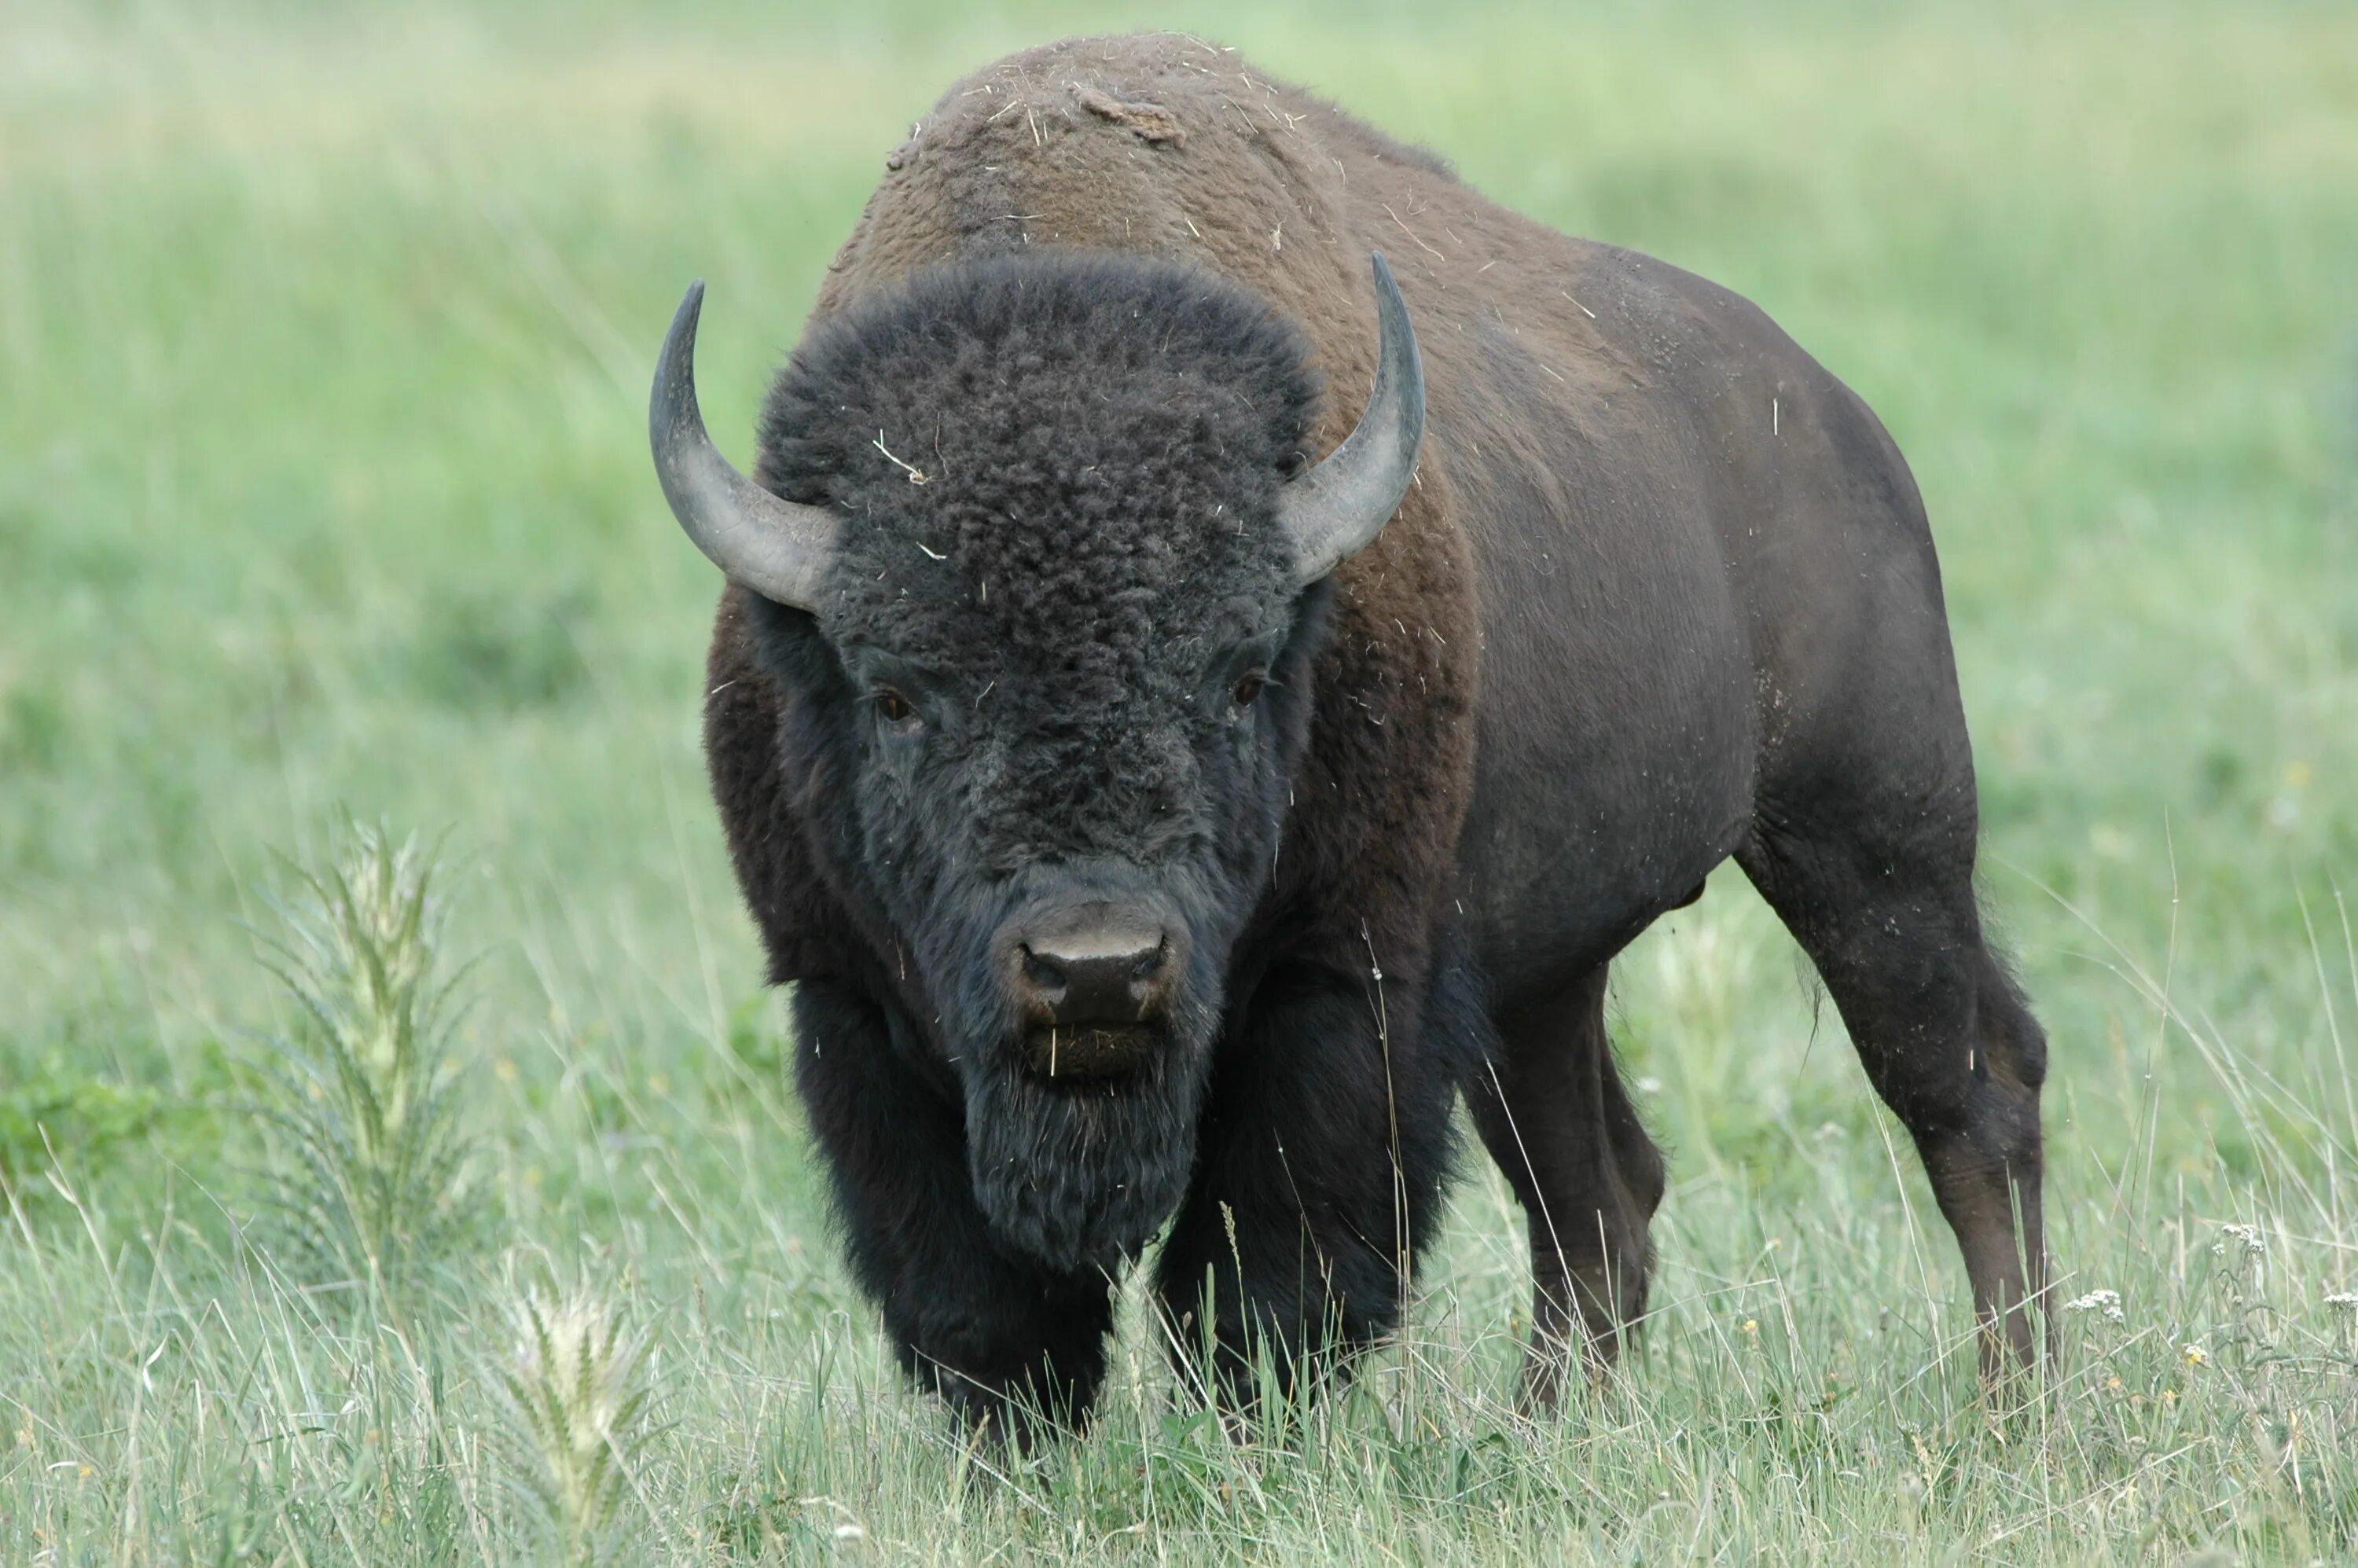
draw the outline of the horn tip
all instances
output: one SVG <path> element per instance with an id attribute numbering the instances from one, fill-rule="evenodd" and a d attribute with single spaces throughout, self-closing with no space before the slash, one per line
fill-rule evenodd
<path id="1" fill-rule="evenodd" d="M 656 362 L 648 410 L 650 435 L 662 466 L 665 449 L 694 426 L 699 433 L 701 421 L 694 383 L 695 347 L 704 290 L 703 279 L 698 277 L 687 287 L 667 330 Z"/>

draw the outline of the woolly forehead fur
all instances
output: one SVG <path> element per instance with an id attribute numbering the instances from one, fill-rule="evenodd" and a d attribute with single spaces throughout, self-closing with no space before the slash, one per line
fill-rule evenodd
<path id="1" fill-rule="evenodd" d="M 1319 392 L 1300 333 L 1258 298 L 1197 270 L 1131 255 L 1033 251 L 924 273 L 817 323 L 776 380 L 761 419 L 761 479 L 788 498 L 830 505 L 843 520 L 838 561 L 817 620 L 837 645 L 867 641 L 955 677 L 984 667 L 1056 684 L 1060 707 L 1103 711 L 1176 678 L 1193 681 L 1228 642 L 1276 629 L 1293 596 L 1291 549 L 1276 517 L 1280 485 L 1297 467 Z"/>

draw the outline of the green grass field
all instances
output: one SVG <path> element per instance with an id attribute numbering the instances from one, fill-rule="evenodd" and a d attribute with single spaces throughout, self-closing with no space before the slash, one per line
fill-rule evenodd
<path id="1" fill-rule="evenodd" d="M 1471 1163 L 1406 1336 L 1339 1398 L 1235 1444 L 1180 1391 L 1134 1312 L 1099 1427 L 1026 1462 L 966 1449 L 939 1411 L 904 1390 L 837 1260 L 696 751 L 699 662 L 716 579 L 667 518 L 644 454 L 643 397 L 655 341 L 687 277 L 710 279 L 702 381 L 714 430 L 742 459 L 755 403 L 891 146 L 957 74 L 1020 44 L 1111 24 L 1103 6 L 878 0 L 820 17 L 779 5 L 452 7 L 20 1 L 0 10 L 0 1563 L 46 1564 L 1244 1559 L 1828 1563 L 2346 1563 L 2358 1544 L 2358 973 L 2346 901 L 2358 867 L 2358 11 L 2328 4 L 1585 6 L 1174 5 L 1121 17 L 1212 35 L 1448 157 L 1491 196 L 1568 230 L 1642 248 L 1747 293 L 1878 409 L 1913 461 L 1938 530 L 1985 793 L 1986 896 L 2052 1035 L 2050 1212 L 2064 1299 L 2118 1297 L 2060 1314 L 2067 1360 L 2036 1419 L 1994 1427 L 1977 1403 L 1962 1270 L 1919 1173 L 1788 939 L 1733 875 L 1617 966 L 1616 1038 L 1672 1165 L 1653 1323 L 1628 1372 L 1540 1425 L 1512 1412 L 1525 1271 L 1520 1222 L 1490 1169 Z M 375 1289 L 341 1288 L 274 1199 L 314 1204 L 286 1130 L 342 1102 L 280 1092 L 273 1041 L 309 1039 L 263 961 L 302 867 L 326 867 L 342 812 L 444 839 L 448 959 L 481 955 L 447 1040 L 467 1164 L 411 1197 L 472 1223 L 401 1226 L 417 1265 Z"/>

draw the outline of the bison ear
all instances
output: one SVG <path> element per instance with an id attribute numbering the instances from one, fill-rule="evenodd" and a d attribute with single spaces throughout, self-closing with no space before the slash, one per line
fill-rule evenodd
<path id="1" fill-rule="evenodd" d="M 694 384 L 694 351 L 704 285 L 699 279 L 689 287 L 665 338 L 655 372 L 650 401 L 649 429 L 654 464 L 666 500 L 691 541 L 731 579 L 776 603 L 805 610 L 813 609 L 833 556 L 838 521 L 827 508 L 786 502 L 759 486 L 730 465 L 711 442 L 702 420 Z"/>
<path id="2" fill-rule="evenodd" d="M 1390 271 L 1380 253 L 1371 254 L 1379 327 L 1379 359 L 1369 400 L 1354 432 L 1322 462 L 1288 483 L 1282 492 L 1281 515 L 1293 543 L 1300 582 L 1305 586 L 1329 574 L 1342 561 L 1371 543 L 1398 509 L 1412 480 L 1423 428 L 1424 390 L 1421 360 L 1409 314 Z"/>

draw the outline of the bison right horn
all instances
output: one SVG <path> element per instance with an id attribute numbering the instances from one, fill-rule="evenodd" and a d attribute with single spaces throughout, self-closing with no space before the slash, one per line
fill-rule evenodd
<path id="1" fill-rule="evenodd" d="M 1381 253 L 1372 253 L 1379 330 L 1379 359 L 1369 398 L 1357 428 L 1326 459 L 1283 487 L 1281 516 L 1293 542 L 1300 581 L 1305 586 L 1325 576 L 1345 559 L 1370 544 L 1397 511 L 1413 478 L 1423 427 L 1424 390 L 1421 360 L 1408 310 Z"/>
<path id="2" fill-rule="evenodd" d="M 667 503 L 690 539 L 729 579 L 777 603 L 806 610 L 814 608 L 833 554 L 837 520 L 827 508 L 785 501 L 761 487 L 730 464 L 711 442 L 702 419 L 694 384 L 694 352 L 704 286 L 698 279 L 687 289 L 665 340 L 650 395 L 649 428 L 654 464 Z"/>

